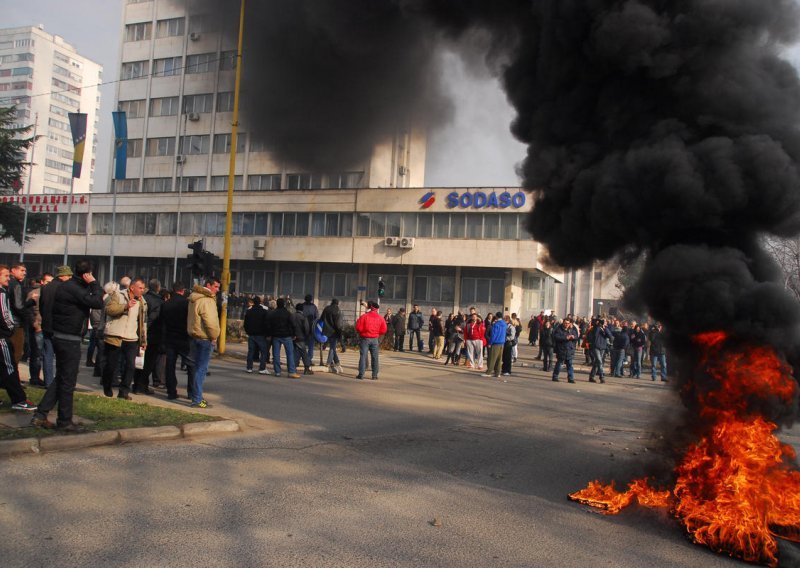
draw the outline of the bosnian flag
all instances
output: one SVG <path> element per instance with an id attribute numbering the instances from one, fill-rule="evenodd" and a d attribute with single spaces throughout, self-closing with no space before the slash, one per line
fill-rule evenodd
<path id="1" fill-rule="evenodd" d="M 434 192 L 429 192 L 423 196 L 419 201 L 422 209 L 427 209 L 431 207 L 435 201 L 435 196 Z"/>
<path id="2" fill-rule="evenodd" d="M 74 147 L 73 160 L 73 165 L 72 178 L 80 178 L 87 130 L 87 113 L 68 113 L 68 115 Z"/>

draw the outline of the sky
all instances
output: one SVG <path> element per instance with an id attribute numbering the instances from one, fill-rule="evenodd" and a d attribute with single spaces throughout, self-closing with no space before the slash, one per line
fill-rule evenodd
<path id="1" fill-rule="evenodd" d="M 469 73 L 455 56 L 445 57 L 443 76 L 454 101 L 455 111 L 452 121 L 443 128 L 429 133 L 426 170 L 426 185 L 430 187 L 486 187 L 519 185 L 514 166 L 525 156 L 525 147 L 513 139 L 508 129 L 514 114 L 497 81 L 489 77 L 477 77 Z M 119 77 L 119 58 L 123 0 L 29 0 L 25 2 L 4 0 L 2 28 L 42 24 L 46 32 L 61 36 L 82 55 L 102 65 L 104 81 L 113 81 Z M 95 174 L 95 188 L 105 188 L 108 182 L 113 128 L 111 118 L 115 95 L 115 84 L 101 86 L 101 113 L 98 135 L 98 152 Z"/>

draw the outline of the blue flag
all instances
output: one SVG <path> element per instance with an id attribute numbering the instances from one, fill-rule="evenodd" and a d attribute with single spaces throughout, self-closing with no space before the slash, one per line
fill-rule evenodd
<path id="1" fill-rule="evenodd" d="M 73 160 L 73 167 L 72 178 L 80 178 L 85 145 L 87 125 L 87 113 L 68 113 L 69 122 L 70 124 L 74 147 Z"/>
<path id="2" fill-rule="evenodd" d="M 115 111 L 112 113 L 115 133 L 115 158 L 116 162 L 114 179 L 120 180 L 126 178 L 127 144 L 127 124 L 126 113 L 123 111 Z"/>

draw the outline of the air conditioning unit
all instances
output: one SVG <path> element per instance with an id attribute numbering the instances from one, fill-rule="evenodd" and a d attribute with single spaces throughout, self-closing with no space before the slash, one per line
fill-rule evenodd
<path id="1" fill-rule="evenodd" d="M 254 249 L 253 252 L 253 258 L 256 259 L 264 259 L 265 257 L 265 251 L 262 247 L 262 249 Z"/>
<path id="2" fill-rule="evenodd" d="M 179 164 L 184 164 L 186 161 L 186 156 L 182 155 L 176 155 L 176 163 Z"/>
<path id="3" fill-rule="evenodd" d="M 266 240 L 264 239 L 255 239 L 254 241 L 254 245 L 253 245 L 255 249 L 264 249 L 266 245 Z"/>
<path id="4" fill-rule="evenodd" d="M 189 39 L 193 41 L 196 41 L 200 39 L 201 38 L 201 34 L 198 32 L 192 32 L 190 33 L 189 34 Z"/>
<path id="5" fill-rule="evenodd" d="M 415 238 L 406 237 L 402 237 L 399 242 L 399 246 L 400 248 L 409 249 L 413 249 L 415 245 Z"/>
<path id="6" fill-rule="evenodd" d="M 400 237 L 385 237 L 385 241 L 384 242 L 385 246 L 390 247 L 388 246 L 394 247 L 398 246 L 400 241 Z"/>
<path id="7" fill-rule="evenodd" d="M 191 121 L 198 121 L 200 118 L 200 114 L 195 112 L 189 112 L 187 118 Z"/>

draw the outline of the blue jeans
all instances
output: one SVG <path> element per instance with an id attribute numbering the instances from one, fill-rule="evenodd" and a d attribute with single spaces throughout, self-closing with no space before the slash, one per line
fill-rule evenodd
<path id="1" fill-rule="evenodd" d="M 329 350 L 327 358 L 327 365 L 339 365 L 340 363 L 339 357 L 337 351 L 337 344 L 339 340 L 337 336 L 331 336 L 328 340 Z"/>
<path id="2" fill-rule="evenodd" d="M 313 329 L 312 333 L 306 338 L 305 343 L 307 347 L 307 360 L 310 367 L 313 363 L 313 356 L 314 352 L 315 338 L 313 334 Z"/>
<path id="3" fill-rule="evenodd" d="M 632 363 L 631 376 L 637 378 L 641 377 L 642 362 L 644 353 L 643 348 L 634 348 Z"/>
<path id="4" fill-rule="evenodd" d="M 377 379 L 379 374 L 379 338 L 362 338 L 360 342 L 360 348 L 359 369 L 358 376 L 363 378 L 366 368 L 367 354 L 370 353 L 371 361 L 372 378 Z"/>
<path id="5" fill-rule="evenodd" d="M 273 337 L 272 341 L 273 357 L 273 367 L 276 376 L 281 374 L 280 356 L 281 346 L 283 346 L 286 354 L 288 373 L 291 374 L 296 374 L 296 369 L 294 357 L 294 350 L 293 339 L 290 337 Z"/>
<path id="6" fill-rule="evenodd" d="M 207 372 L 213 347 L 212 342 L 208 340 L 196 339 L 192 339 L 190 359 L 195 362 L 194 385 L 192 396 L 192 404 L 199 404 L 203 399 L 203 387 Z"/>
<path id="7" fill-rule="evenodd" d="M 667 367 L 666 354 L 659 354 L 661 355 L 651 353 L 651 376 L 653 381 L 657 380 L 656 379 L 656 365 L 660 362 L 661 370 L 661 379 L 666 381 L 667 377 Z"/>
<path id="8" fill-rule="evenodd" d="M 259 370 L 265 370 L 267 362 L 268 348 L 265 336 L 248 336 L 248 347 L 246 367 L 249 371 L 253 369 L 255 353 L 255 349 L 258 348 L 259 354 Z"/>
<path id="9" fill-rule="evenodd" d="M 29 337 L 29 362 L 30 382 L 37 382 L 41 380 L 42 358 L 44 343 L 44 336 L 42 332 L 35 332 L 32 327 L 28 329 Z"/>
<path id="10" fill-rule="evenodd" d="M 614 358 L 614 370 L 613 375 L 616 376 L 621 377 L 623 373 L 624 363 L 626 355 L 624 349 L 614 349 L 612 353 Z"/>
<path id="11" fill-rule="evenodd" d="M 556 361 L 553 373 L 553 380 L 557 380 L 559 376 L 561 369 L 562 364 L 566 365 L 568 380 L 570 382 L 574 382 L 574 375 L 573 362 L 571 358 L 565 359 L 556 358 Z"/>
<path id="12" fill-rule="evenodd" d="M 593 379 L 596 374 L 601 378 L 605 377 L 604 376 L 603 362 L 604 358 L 604 350 L 596 349 L 592 349 L 592 367 L 589 374 L 589 378 Z M 558 367 L 558 361 L 557 364 Z"/>
<path id="13" fill-rule="evenodd" d="M 417 329 L 418 330 L 409 330 L 409 351 L 413 351 L 415 340 L 414 338 L 416 337 L 416 342 L 418 347 L 418 351 L 422 353 L 423 347 L 423 341 L 421 338 L 421 330 Z"/>
<path id="14" fill-rule="evenodd" d="M 48 386 L 54 381 L 55 376 L 55 372 L 54 368 L 55 364 L 55 358 L 52 339 L 45 336 L 43 340 L 42 362 L 43 362 L 42 370 L 44 378 L 45 385 Z"/>

